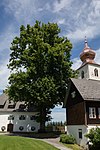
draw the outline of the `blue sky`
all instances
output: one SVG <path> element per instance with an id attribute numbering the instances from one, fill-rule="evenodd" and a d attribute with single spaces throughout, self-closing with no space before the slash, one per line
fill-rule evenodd
<path id="1" fill-rule="evenodd" d="M 19 36 L 19 29 L 22 24 L 26 26 L 28 24 L 32 25 L 34 24 L 36 20 L 38 20 L 45 23 L 49 22 L 53 22 L 58 23 L 58 24 L 61 29 L 61 34 L 62 36 L 66 36 L 69 38 L 73 45 L 71 60 L 73 61 L 73 68 L 76 69 L 81 65 L 81 60 L 80 62 L 79 56 L 84 47 L 84 37 L 87 36 L 88 41 L 88 45 L 93 49 L 95 50 L 96 54 L 95 62 L 100 63 L 100 0 L 47 0 L 0 0 L 0 93 L 7 85 L 7 81 L 9 74 L 9 72 L 7 68 L 7 64 L 9 61 L 10 48 L 10 44 L 15 36 Z M 59 121 L 61 120 L 65 120 L 65 110 L 63 109 L 59 109 L 58 107 L 54 109 L 53 117 L 57 120 Z"/>

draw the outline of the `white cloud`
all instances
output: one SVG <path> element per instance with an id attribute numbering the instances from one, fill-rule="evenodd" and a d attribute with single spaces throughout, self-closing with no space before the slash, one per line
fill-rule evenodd
<path id="1" fill-rule="evenodd" d="M 73 20 L 73 24 L 71 26 L 72 30 L 69 30 L 67 35 L 71 40 L 72 38 L 72 41 L 76 42 L 82 39 L 84 39 L 82 38 L 86 36 L 85 35 L 89 38 L 93 38 L 100 34 L 100 29 L 99 31 L 100 23 L 100 1 L 94 0 L 92 0 L 88 6 L 88 3 L 84 1 L 83 5 L 76 8 L 78 9 L 76 9 L 73 7 L 69 12 L 69 14 L 72 9 L 71 18 Z"/>
<path id="2" fill-rule="evenodd" d="M 100 25 L 100 0 L 93 0 L 89 1 L 85 0 L 84 1 L 76 0 L 74 3 L 74 0 L 56 0 L 51 2 L 44 0 L 41 3 L 41 0 L 14 0 L 4 0 L 3 2 L 6 13 L 12 16 L 13 20 L 12 23 L 13 24 L 8 26 L 8 27 L 3 34 L 0 34 L 0 50 L 1 54 L 0 59 L 3 51 L 3 53 L 8 52 L 9 54 L 9 50 L 10 44 L 13 38 L 19 34 L 15 33 L 16 28 L 16 26 L 14 26 L 13 21 L 14 21 L 18 22 L 21 26 L 21 24 L 25 24 L 26 25 L 28 23 L 33 24 L 33 19 L 38 19 L 38 16 L 42 21 L 43 17 L 47 19 L 47 15 L 49 15 L 45 13 L 51 13 L 48 18 L 52 18 L 52 20 L 56 20 L 56 21 L 59 25 L 63 25 L 62 31 L 70 40 L 71 38 L 72 43 L 76 43 L 79 41 L 84 39 L 85 35 L 89 38 L 88 39 L 94 38 L 99 35 L 100 35 L 100 29 L 99 31 Z M 81 65 L 81 62 L 79 58 L 75 58 L 71 61 L 73 61 L 73 68 L 76 69 Z M 4 71 L 3 69 L 3 65 L 6 66 L 2 63 L 5 62 L 6 65 L 6 63 L 9 58 L 7 56 L 6 58 L 2 57 L 1 69 L 3 70 L 2 73 L 2 76 Z M 96 58 L 96 62 L 100 63 L 100 49 L 96 51 L 97 53 Z M 45 1 L 45 5 L 41 5 L 44 4 Z M 6 68 L 5 71 L 7 73 Z M 50 20 L 49 20 L 46 21 L 52 21 Z M 44 15 L 42 14 L 46 15 L 45 17 Z M 2 85 L 4 84 L 3 82 Z"/>
<path id="3" fill-rule="evenodd" d="M 53 9 L 54 12 L 59 12 L 65 8 L 69 7 L 72 1 L 73 0 L 68 1 L 70 0 L 56 0 L 55 2 L 54 0 Z"/>
<path id="4" fill-rule="evenodd" d="M 94 52 L 96 52 L 96 56 L 95 61 L 96 63 L 100 64 L 100 47 L 99 49 Z"/>
<path id="5" fill-rule="evenodd" d="M 61 107 L 63 107 L 63 104 L 61 105 L 54 106 L 56 107 L 50 111 L 52 111 L 51 114 L 52 120 L 50 121 L 55 121 L 60 122 L 61 121 L 65 122 L 66 120 L 66 109 Z"/>
<path id="6" fill-rule="evenodd" d="M 0 89 L 3 90 L 7 87 L 8 81 L 8 77 L 10 73 L 8 69 L 7 70 L 7 65 L 8 61 L 5 61 L 0 67 L 0 80 L 1 78 L 0 83 Z"/>
<path id="7" fill-rule="evenodd" d="M 38 11 L 36 5 L 35 0 L 15 0 L 11 1 L 13 0 L 9 0 L 6 2 L 7 4 L 4 3 L 5 9 L 6 12 L 14 16 L 15 20 L 21 23 L 22 24 L 31 23 L 33 21 L 32 18 L 34 19 L 35 15 Z M 39 11 L 41 11 L 40 8 Z"/>
<path id="8" fill-rule="evenodd" d="M 93 0 L 89 1 L 85 0 L 84 1 L 76 0 L 75 2 L 72 0 L 71 1 L 63 0 L 58 1 L 56 0 L 53 5 L 54 9 L 54 13 L 56 18 L 59 25 L 62 24 L 64 24 L 64 27 L 62 27 L 63 32 L 66 37 L 66 34 L 69 39 L 70 39 L 75 43 L 76 43 L 81 40 L 86 36 L 90 39 L 94 38 L 99 35 L 100 35 L 100 29 L 99 31 L 100 23 L 100 1 L 98 0 Z M 62 18 L 64 19 L 61 19 Z"/>
<path id="9" fill-rule="evenodd" d="M 46 3 L 44 7 L 45 7 L 45 10 L 51 11 L 51 4 L 50 3 Z"/>
<path id="10" fill-rule="evenodd" d="M 10 49 L 10 46 L 12 41 L 15 36 L 17 36 L 17 33 L 14 32 L 14 26 L 13 25 L 9 25 L 6 29 L 5 32 L 1 33 L 0 36 L 0 49 L 2 50 L 6 49 Z"/>
<path id="11" fill-rule="evenodd" d="M 17 36 L 17 33 L 14 32 L 14 27 L 11 25 L 10 25 L 6 28 L 5 32 L 1 33 L 0 36 L 0 41 L 1 39 L 0 44 L 0 90 L 4 90 L 6 87 L 8 83 L 8 77 L 10 73 L 7 67 L 8 61 L 9 63 L 10 47 L 11 43 L 14 37 Z"/>
<path id="12" fill-rule="evenodd" d="M 61 107 L 59 110 L 59 113 L 58 111 L 56 112 L 52 112 L 51 115 L 53 119 L 51 120 L 53 121 L 57 121 L 58 122 L 62 121 L 65 122 L 66 120 L 66 111 L 61 111 Z"/>
<path id="13" fill-rule="evenodd" d="M 72 64 L 72 69 L 76 70 L 77 69 L 81 66 L 82 62 L 81 62 L 80 58 L 74 58 L 73 60 L 72 58 L 73 66 Z"/>
<path id="14" fill-rule="evenodd" d="M 5 3 L 4 4 L 6 12 L 13 15 L 16 21 L 17 21 L 21 24 L 33 24 L 33 19 L 38 20 L 39 18 L 39 20 L 43 19 L 43 14 L 46 15 L 46 12 L 51 13 L 51 14 L 48 15 L 53 15 L 52 12 L 54 13 L 54 16 L 49 20 L 48 21 L 56 20 L 56 22 L 60 25 L 62 25 L 63 23 L 64 26 L 62 30 L 65 30 L 65 35 L 67 35 L 69 39 L 70 39 L 75 42 L 76 42 L 84 38 L 85 34 L 88 38 L 93 38 L 98 35 L 100 34 L 99 25 L 100 27 L 100 1 L 98 0 L 92 0 L 89 2 L 86 0 L 80 2 L 80 0 L 76 0 L 76 2 L 75 2 L 72 0 L 56 0 L 52 2 L 47 2 L 44 0 L 40 4 L 40 0 L 36 1 L 36 0 L 13 0 L 4 0 Z M 45 1 L 45 5 L 41 5 L 44 4 Z"/>
<path id="15" fill-rule="evenodd" d="M 91 27 L 83 27 L 83 29 L 79 29 L 79 28 L 74 31 L 75 32 L 69 32 L 71 33 L 67 34 L 67 36 L 73 43 L 77 43 L 77 42 L 82 40 L 86 37 L 85 36 L 90 39 L 94 38 L 96 35 L 97 34 L 99 34 L 95 31 L 95 27 L 93 26 L 89 26 Z"/>
<path id="16" fill-rule="evenodd" d="M 65 19 L 63 18 L 64 19 L 60 19 L 54 22 L 57 22 L 58 25 L 63 24 L 65 24 Z"/>

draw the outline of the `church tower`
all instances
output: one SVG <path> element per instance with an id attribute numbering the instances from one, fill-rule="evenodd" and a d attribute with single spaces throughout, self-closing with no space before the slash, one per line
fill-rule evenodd
<path id="1" fill-rule="evenodd" d="M 95 63 L 94 59 L 95 57 L 95 53 L 88 45 L 88 43 L 86 37 L 85 38 L 85 45 L 83 50 L 80 55 L 80 58 L 82 62 L 82 65 L 77 69 L 79 73 L 78 76 L 79 79 L 84 79 L 84 78 L 89 80 L 90 79 L 95 80 L 99 80 L 100 82 L 100 65 Z"/>

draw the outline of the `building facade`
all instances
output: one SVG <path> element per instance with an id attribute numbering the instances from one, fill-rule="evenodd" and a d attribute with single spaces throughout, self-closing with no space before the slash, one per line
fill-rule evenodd
<path id="1" fill-rule="evenodd" d="M 40 125 L 36 120 L 36 116 L 38 113 L 35 108 L 32 105 L 28 107 L 27 108 L 24 102 L 19 102 L 15 103 L 13 102 L 9 102 L 8 97 L 4 94 L 3 93 L 0 97 L 0 131 L 15 132 L 37 132 L 39 130 L 40 126 Z"/>
<path id="2" fill-rule="evenodd" d="M 85 46 L 81 54 L 80 53 L 80 58 L 82 62 L 82 65 L 77 69 L 79 73 L 78 76 L 79 79 L 85 79 L 89 80 L 89 79 L 93 80 L 97 80 L 100 81 L 100 65 L 96 63 L 95 62 L 94 60 L 95 56 L 95 52 L 88 46 L 87 41 L 85 38 Z"/>
<path id="3" fill-rule="evenodd" d="M 88 147 L 87 146 L 88 139 L 85 137 L 86 133 L 88 133 L 91 128 L 100 127 L 100 65 L 95 63 L 94 59 L 95 57 L 95 52 L 90 48 L 89 47 L 87 43 L 87 40 L 85 40 L 85 46 L 81 54 L 80 55 L 80 59 L 82 60 L 82 64 L 78 69 L 78 79 L 70 79 L 69 86 L 68 90 L 67 91 L 65 102 L 67 121 L 67 133 L 72 135 L 75 137 L 78 144 L 84 147 Z"/>

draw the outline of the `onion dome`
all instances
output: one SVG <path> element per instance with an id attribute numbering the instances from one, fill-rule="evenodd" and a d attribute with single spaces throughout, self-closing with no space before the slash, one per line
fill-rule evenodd
<path id="1" fill-rule="evenodd" d="M 82 65 L 86 63 L 95 63 L 94 59 L 95 57 L 95 53 L 88 45 L 86 37 L 85 38 L 85 46 L 81 54 L 80 53 L 80 58 L 83 63 L 82 64 Z"/>

